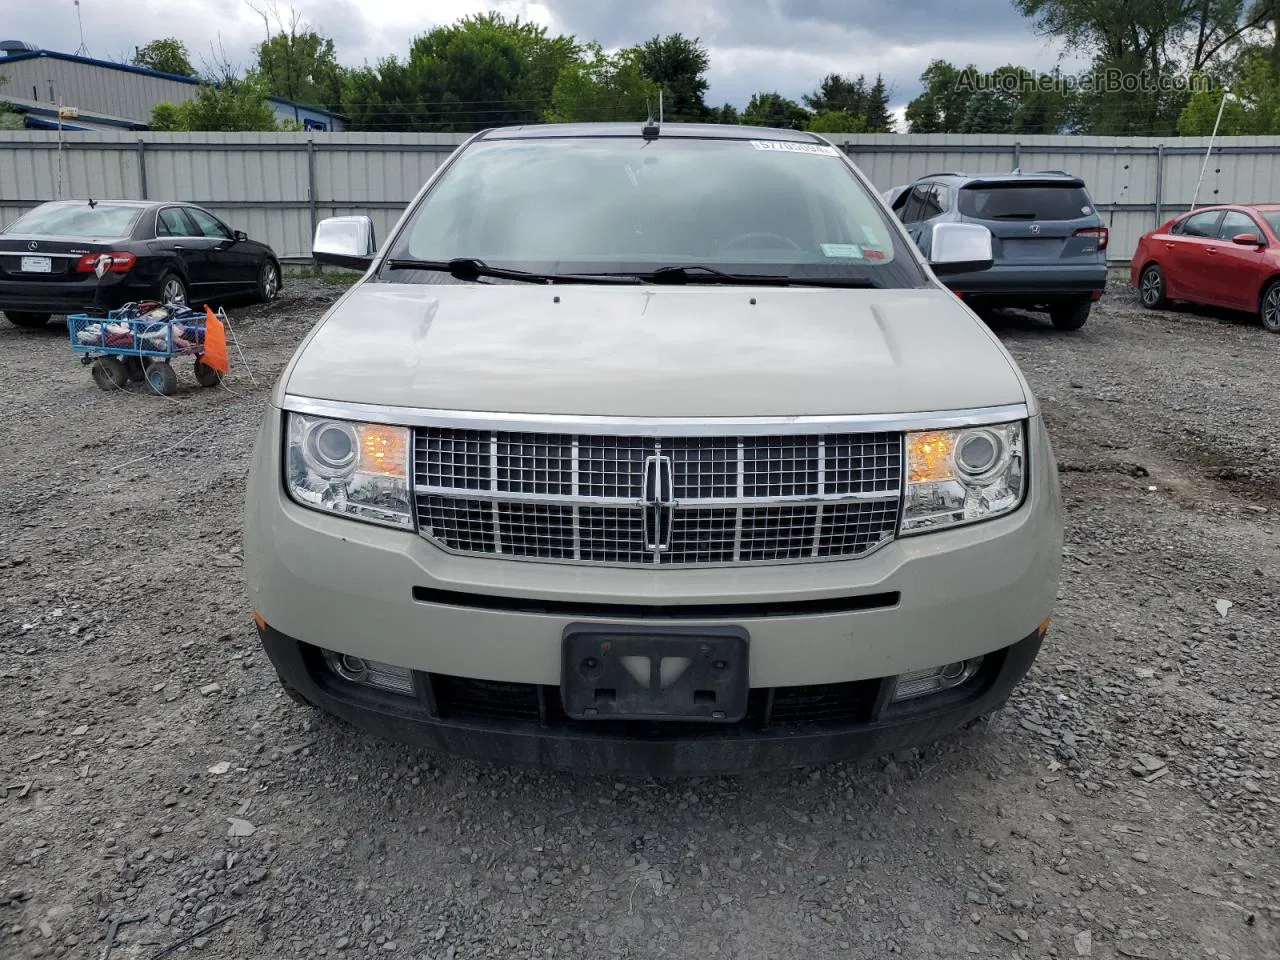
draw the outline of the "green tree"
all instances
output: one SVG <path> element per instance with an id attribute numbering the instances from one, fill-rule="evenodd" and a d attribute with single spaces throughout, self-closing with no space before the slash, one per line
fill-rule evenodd
<path id="1" fill-rule="evenodd" d="M 416 37 L 405 60 L 389 56 L 376 65 L 351 71 L 344 86 L 342 112 L 348 117 L 352 129 L 398 131 L 472 131 L 490 126 L 541 121 L 551 108 L 553 91 L 564 67 L 578 58 L 580 47 L 572 37 L 548 35 L 543 27 L 494 14 L 469 16 Z"/>
<path id="2" fill-rule="evenodd" d="M 294 24 L 289 30 L 277 33 L 258 46 L 256 71 L 270 93 L 301 103 L 319 105 L 335 110 L 341 103 L 344 71 L 337 59 L 333 41 L 312 30 L 298 31 Z"/>
<path id="3" fill-rule="evenodd" d="M 348 118 L 350 129 L 374 131 L 409 131 L 434 129 L 433 124 L 437 115 L 421 100 L 422 92 L 407 63 L 392 56 L 380 61 L 376 67 L 364 67 L 348 72 L 343 89 L 342 113 Z"/>
<path id="4" fill-rule="evenodd" d="M 711 112 L 703 101 L 708 85 L 706 74 L 710 64 L 710 55 L 699 38 L 689 38 L 677 33 L 666 36 L 654 36 L 638 48 L 640 64 L 646 77 L 661 86 L 663 93 L 663 113 L 666 120 L 693 122 L 708 120 Z"/>
<path id="5" fill-rule="evenodd" d="M 867 124 L 864 116 L 855 116 L 844 110 L 824 110 L 811 116 L 804 127 L 809 131 L 823 133 L 859 133 L 867 131 Z"/>
<path id="6" fill-rule="evenodd" d="M 623 50 L 612 56 L 607 55 L 597 43 L 591 43 L 585 50 L 586 56 L 564 66 L 552 93 L 551 107 L 545 118 L 552 122 L 573 122 L 627 120 L 644 121 L 650 108 L 656 112 L 659 86 L 644 75 L 637 49 Z"/>
<path id="7" fill-rule="evenodd" d="M 933 60 L 919 77 L 924 90 L 907 104 L 905 117 L 910 133 L 937 133 L 958 132 L 963 122 L 969 98 L 978 88 L 982 75 L 973 64 L 960 69 L 945 60 Z"/>
<path id="8" fill-rule="evenodd" d="M 804 129 L 809 120 L 809 112 L 799 104 L 774 91 L 753 94 L 746 108 L 741 115 L 741 122 L 746 125 L 794 129 Z"/>
<path id="9" fill-rule="evenodd" d="M 266 101 L 267 92 L 259 79 L 251 77 L 244 80 L 225 78 L 216 83 L 205 82 L 201 84 L 195 98 L 178 104 L 160 103 L 153 108 L 150 125 L 152 129 L 166 131 L 268 131 L 280 129 L 273 112 Z"/>
<path id="10" fill-rule="evenodd" d="M 711 108 L 707 122 L 719 124 L 737 124 L 741 123 L 739 111 L 731 104 L 727 102 L 718 108 Z"/>
<path id="11" fill-rule="evenodd" d="M 0 130 L 17 130 L 25 128 L 25 121 L 20 113 L 14 110 L 5 101 L 0 101 Z M 7 78 L 0 74 L 0 88 L 7 84 Z"/>
<path id="12" fill-rule="evenodd" d="M 1015 7 L 1034 22 L 1038 32 L 1090 57 L 1094 82 L 1076 100 L 1079 131 L 1097 134 L 1126 135 L 1163 135 L 1175 132 L 1177 120 L 1189 97 L 1175 82 L 1232 61 L 1241 43 L 1258 27 L 1274 20 L 1277 4 L 1272 0 L 1107 0 L 1014 0 Z"/>
<path id="13" fill-rule="evenodd" d="M 855 78 L 849 78 L 839 74 L 831 73 L 824 78 L 815 92 L 801 96 L 804 103 L 814 113 L 842 112 L 855 117 L 862 117 L 866 115 L 868 103 L 868 91 L 865 76 L 861 75 Z"/>
<path id="14" fill-rule="evenodd" d="M 1028 86 L 1022 93 L 1012 121 L 1011 132 L 1022 134 L 1056 134 L 1077 132 L 1081 127 L 1079 100 L 1075 90 L 1067 86 L 1060 76 L 1052 75 L 1038 75 L 1029 81 Z"/>
<path id="15" fill-rule="evenodd" d="M 1241 51 L 1236 74 L 1228 86 L 1203 84 L 1198 86 L 1177 118 L 1178 133 L 1187 136 L 1211 136 L 1221 106 L 1222 115 L 1218 133 L 1223 136 L 1248 135 L 1273 135 L 1280 132 L 1280 77 L 1274 69 L 1270 47 L 1253 46 Z"/>
<path id="16" fill-rule="evenodd" d="M 889 111 L 889 101 L 892 91 L 885 82 L 882 75 L 878 75 L 867 94 L 864 116 L 867 132 L 894 132 L 895 124 L 892 116 Z"/>
<path id="17" fill-rule="evenodd" d="M 889 89 L 879 74 L 870 87 L 864 74 L 853 78 L 837 74 L 829 74 L 821 82 L 817 90 L 801 97 L 805 104 L 815 115 L 844 114 L 860 121 L 859 131 L 832 130 L 828 132 L 892 132 L 895 127 L 888 108 Z M 841 124 L 848 123 L 837 116 L 820 122 Z"/>
<path id="18" fill-rule="evenodd" d="M 180 40 L 170 37 L 151 41 L 137 50 L 132 61 L 133 65 L 167 73 L 185 76 L 196 76 L 196 70 L 192 67 L 186 47 Z"/>

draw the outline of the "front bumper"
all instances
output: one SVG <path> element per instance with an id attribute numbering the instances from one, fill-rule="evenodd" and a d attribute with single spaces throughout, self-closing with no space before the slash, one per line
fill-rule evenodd
<path id="1" fill-rule="evenodd" d="M 813 687 L 754 689 L 746 719 L 729 725 L 616 721 L 580 722 L 564 716 L 557 688 L 530 684 L 480 684 L 442 675 L 414 673 L 414 696 L 399 695 L 348 682 L 326 666 L 320 651 L 265 626 L 259 627 L 263 645 L 282 681 L 309 702 L 371 734 L 469 759 L 583 772 L 643 776 L 670 776 L 727 774 L 846 761 L 931 743 L 1000 706 L 1034 661 L 1042 641 L 1041 629 L 986 658 L 982 669 L 965 685 L 915 701 L 889 703 L 893 678 Z"/>
<path id="2" fill-rule="evenodd" d="M 635 569 L 530 562 L 448 554 L 414 533 L 382 528 L 303 508 L 289 499 L 281 484 L 281 412 L 271 407 L 258 437 L 247 492 L 245 536 L 246 577 L 253 610 L 270 628 L 263 641 L 286 682 L 326 709 L 387 734 L 411 726 L 445 750 L 471 753 L 457 727 L 427 714 L 405 716 L 372 703 L 366 713 L 316 682 L 317 671 L 304 669 L 305 651 L 322 648 L 467 683 L 556 689 L 560 683 L 562 635 L 572 623 L 641 624 L 681 627 L 711 624 L 740 626 L 750 637 L 749 686 L 753 691 L 881 683 L 883 678 L 981 656 L 1007 663 L 977 700 L 937 705 L 941 713 L 916 716 L 906 729 L 865 712 L 849 730 L 817 733 L 813 745 L 793 733 L 771 745 L 745 748 L 736 758 L 747 764 L 782 759 L 794 763 L 850 750 L 853 740 L 867 739 L 867 750 L 941 733 L 990 708 L 1021 676 L 1040 641 L 1031 641 L 1056 600 L 1061 561 L 1062 527 L 1055 461 L 1041 421 L 1033 417 L 1029 432 L 1029 492 L 1022 507 L 1005 517 L 957 529 L 898 539 L 869 555 L 851 560 L 733 568 Z M 666 747 L 641 766 L 675 770 L 723 769 L 712 747 Z M 569 765 L 606 760 L 582 745 L 581 753 L 525 744 L 509 746 L 512 758 Z M 490 731 L 484 752 L 496 760 L 508 755 L 492 746 L 493 737 L 543 740 L 535 729 Z"/>

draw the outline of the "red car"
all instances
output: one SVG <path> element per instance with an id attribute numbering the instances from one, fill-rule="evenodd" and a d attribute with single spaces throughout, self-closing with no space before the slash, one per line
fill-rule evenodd
<path id="1" fill-rule="evenodd" d="M 1280 203 L 1205 207 L 1177 217 L 1141 237 L 1131 261 L 1131 285 L 1139 290 L 1143 306 L 1155 310 L 1173 299 L 1258 313 L 1265 329 L 1280 334 Z"/>

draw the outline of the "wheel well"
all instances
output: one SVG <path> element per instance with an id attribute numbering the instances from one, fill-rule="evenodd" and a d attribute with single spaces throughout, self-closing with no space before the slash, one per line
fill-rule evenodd
<path id="1" fill-rule="evenodd" d="M 1268 288 L 1280 280 L 1280 271 L 1269 276 L 1259 285 L 1258 290 L 1253 302 L 1254 311 L 1261 310 L 1262 299 L 1263 295 Z"/>

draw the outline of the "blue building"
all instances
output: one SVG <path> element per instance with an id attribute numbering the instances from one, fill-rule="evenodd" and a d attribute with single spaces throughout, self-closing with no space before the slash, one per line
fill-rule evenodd
<path id="1" fill-rule="evenodd" d="M 22 41 L 0 41 L 0 100 L 24 116 L 27 127 L 42 128 L 58 126 L 58 106 L 74 108 L 78 116 L 63 120 L 63 129 L 147 129 L 153 108 L 160 103 L 179 103 L 195 98 L 200 83 L 199 79 L 93 58 L 44 50 Z M 279 120 L 296 122 L 308 131 L 341 131 L 347 129 L 344 117 L 320 107 L 298 103 L 279 97 L 269 97 L 267 101 Z"/>

